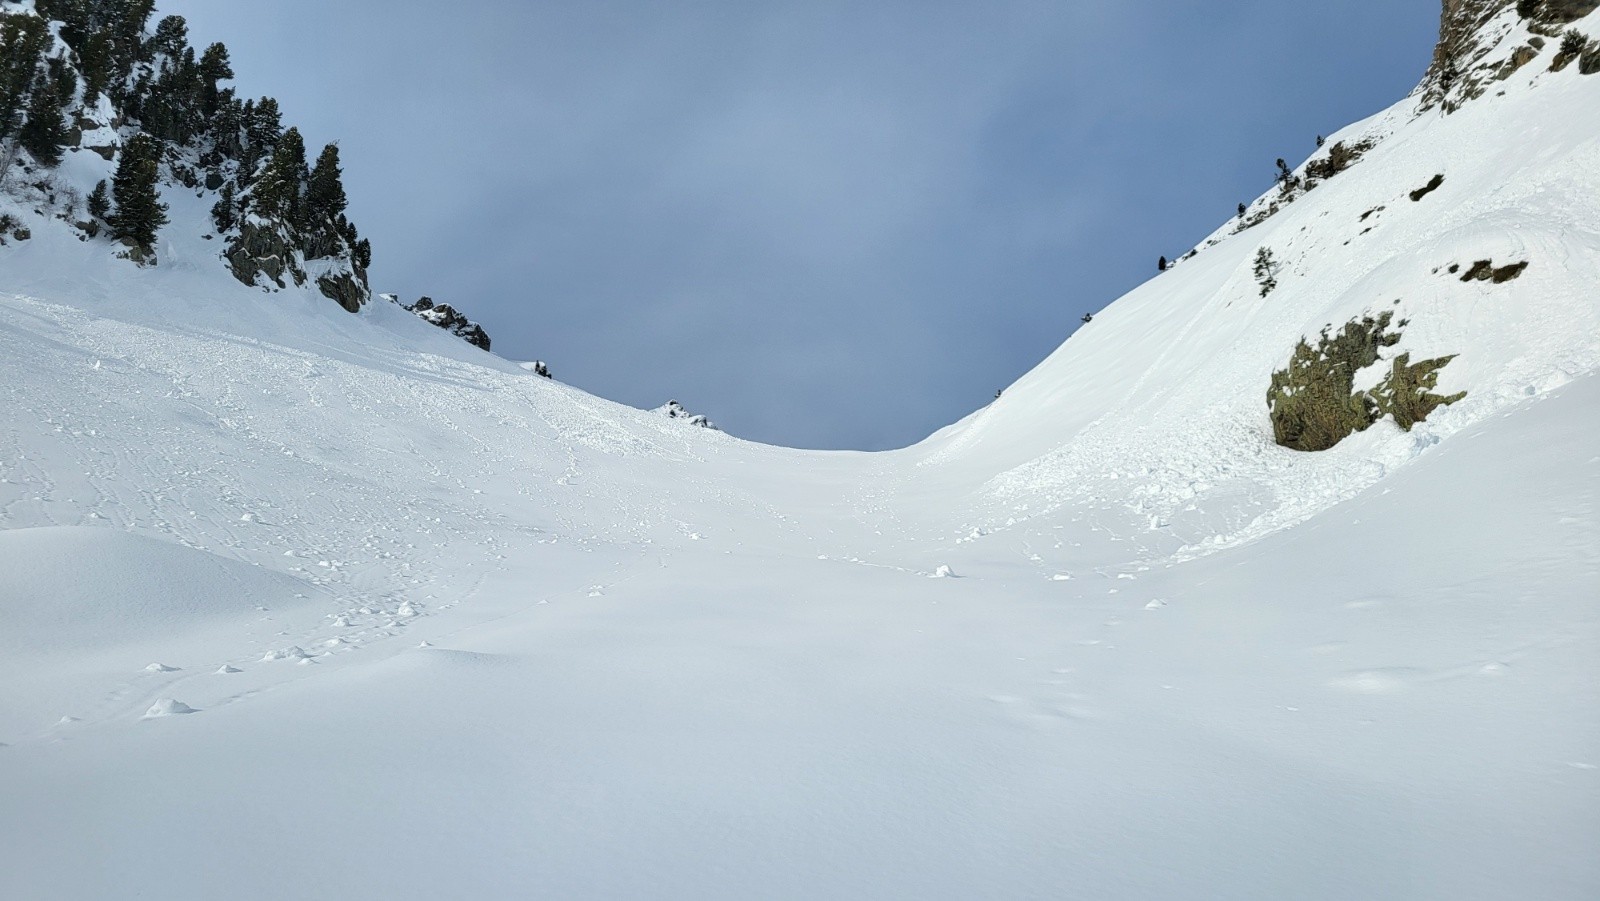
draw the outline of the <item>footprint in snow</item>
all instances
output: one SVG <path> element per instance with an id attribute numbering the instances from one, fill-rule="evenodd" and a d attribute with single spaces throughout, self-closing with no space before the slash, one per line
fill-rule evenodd
<path id="1" fill-rule="evenodd" d="M 224 665 L 214 672 L 219 675 L 224 675 L 242 673 L 241 669 L 228 665 Z"/>
<path id="2" fill-rule="evenodd" d="M 157 673 L 166 673 L 179 671 L 181 668 L 169 666 L 161 663 L 153 663 L 145 667 L 145 671 Z"/>

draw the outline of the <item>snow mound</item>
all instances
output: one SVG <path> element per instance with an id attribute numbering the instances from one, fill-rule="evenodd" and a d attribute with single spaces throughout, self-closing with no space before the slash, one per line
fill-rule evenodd
<path id="1" fill-rule="evenodd" d="M 196 709 L 183 702 L 172 699 L 160 699 L 145 713 L 144 718 L 148 719 L 184 715 L 198 712 Z"/>

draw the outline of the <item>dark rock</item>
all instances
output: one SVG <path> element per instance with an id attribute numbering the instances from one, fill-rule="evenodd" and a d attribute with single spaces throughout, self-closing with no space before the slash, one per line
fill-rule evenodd
<path id="1" fill-rule="evenodd" d="M 254 286 L 258 284 L 260 277 L 264 276 L 280 289 L 286 287 L 285 275 L 292 277 L 296 284 L 303 284 L 306 276 L 294 265 L 293 248 L 280 232 L 256 223 L 246 223 L 241 226 L 240 233 L 229 242 L 225 256 L 235 277 L 244 284 Z"/>
<path id="2" fill-rule="evenodd" d="M 130 238 L 121 238 L 120 243 L 127 248 L 121 255 L 141 267 L 148 265 L 153 266 L 158 262 L 152 248 L 142 245 Z"/>
<path id="3" fill-rule="evenodd" d="M 217 191 L 222 187 L 224 180 L 220 173 L 212 171 L 207 173 L 205 181 L 205 186 L 208 191 Z"/>
<path id="4" fill-rule="evenodd" d="M 1542 40 L 1539 46 L 1535 46 L 1531 43 L 1517 48 L 1512 54 L 1496 76 L 1497 80 L 1504 80 L 1535 59 L 1539 55 L 1542 44 Z"/>
<path id="5" fill-rule="evenodd" d="M 1475 262 L 1461 278 L 1462 282 L 1481 281 L 1490 281 L 1496 284 L 1502 284 L 1518 278 L 1529 266 L 1529 262 L 1525 261 L 1496 268 L 1490 260 L 1480 260 Z"/>
<path id="6" fill-rule="evenodd" d="M 1445 180 L 1443 174 L 1435 175 L 1425 186 L 1409 193 L 1410 199 L 1414 202 L 1419 202 L 1426 196 L 1439 188 Z"/>
<path id="7" fill-rule="evenodd" d="M 317 280 L 317 287 L 322 294 L 336 302 L 347 311 L 353 313 L 358 312 L 370 298 L 370 289 L 356 274 L 345 272 L 321 277 Z"/>
<path id="8" fill-rule="evenodd" d="M 1558 25 L 1571 23 L 1588 15 L 1600 6 L 1600 0 L 1544 0 L 1539 5 L 1533 18 L 1537 23 Z"/>

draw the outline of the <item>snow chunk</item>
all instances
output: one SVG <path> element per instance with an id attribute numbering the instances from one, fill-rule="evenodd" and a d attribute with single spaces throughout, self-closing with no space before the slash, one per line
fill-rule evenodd
<path id="1" fill-rule="evenodd" d="M 160 699 L 144 715 L 144 719 L 159 718 L 181 715 L 191 714 L 199 711 L 182 702 L 174 699 Z"/>

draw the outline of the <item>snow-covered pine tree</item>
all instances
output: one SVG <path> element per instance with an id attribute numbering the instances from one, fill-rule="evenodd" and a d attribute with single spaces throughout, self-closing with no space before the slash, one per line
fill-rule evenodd
<path id="1" fill-rule="evenodd" d="M 62 114 L 63 101 L 58 80 L 42 73 L 36 80 L 29 101 L 26 116 L 18 135 L 19 142 L 41 165 L 52 166 L 59 164 L 66 141 L 66 128 Z"/>
<path id="2" fill-rule="evenodd" d="M 111 210 L 111 202 L 108 181 L 101 179 L 88 197 L 86 207 L 89 214 L 94 220 L 105 221 L 109 218 Z"/>
<path id="3" fill-rule="evenodd" d="M 33 83 L 43 54 L 49 43 L 49 33 L 45 22 L 37 17 L 22 15 L 8 15 L 0 18 L 0 141 L 12 136 L 19 123 L 29 89 Z"/>
<path id="4" fill-rule="evenodd" d="M 335 255 L 345 249 L 346 232 L 354 233 L 344 215 L 348 202 L 342 182 L 342 173 L 337 145 L 329 143 L 322 151 L 309 177 L 305 198 L 305 213 L 306 231 L 302 246 L 309 260 Z"/>
<path id="5" fill-rule="evenodd" d="M 308 177 L 304 141 L 297 128 L 291 127 L 279 138 L 270 158 L 253 186 L 251 212 L 261 218 L 292 226 L 299 226 L 303 212 L 304 186 Z"/>
<path id="6" fill-rule="evenodd" d="M 112 235 L 145 254 L 152 253 L 158 230 L 167 223 L 167 207 L 159 202 L 158 187 L 161 144 L 148 134 L 134 135 L 122 149 L 118 167 L 112 182 L 112 190 L 116 203 L 116 211 L 111 220 Z"/>

